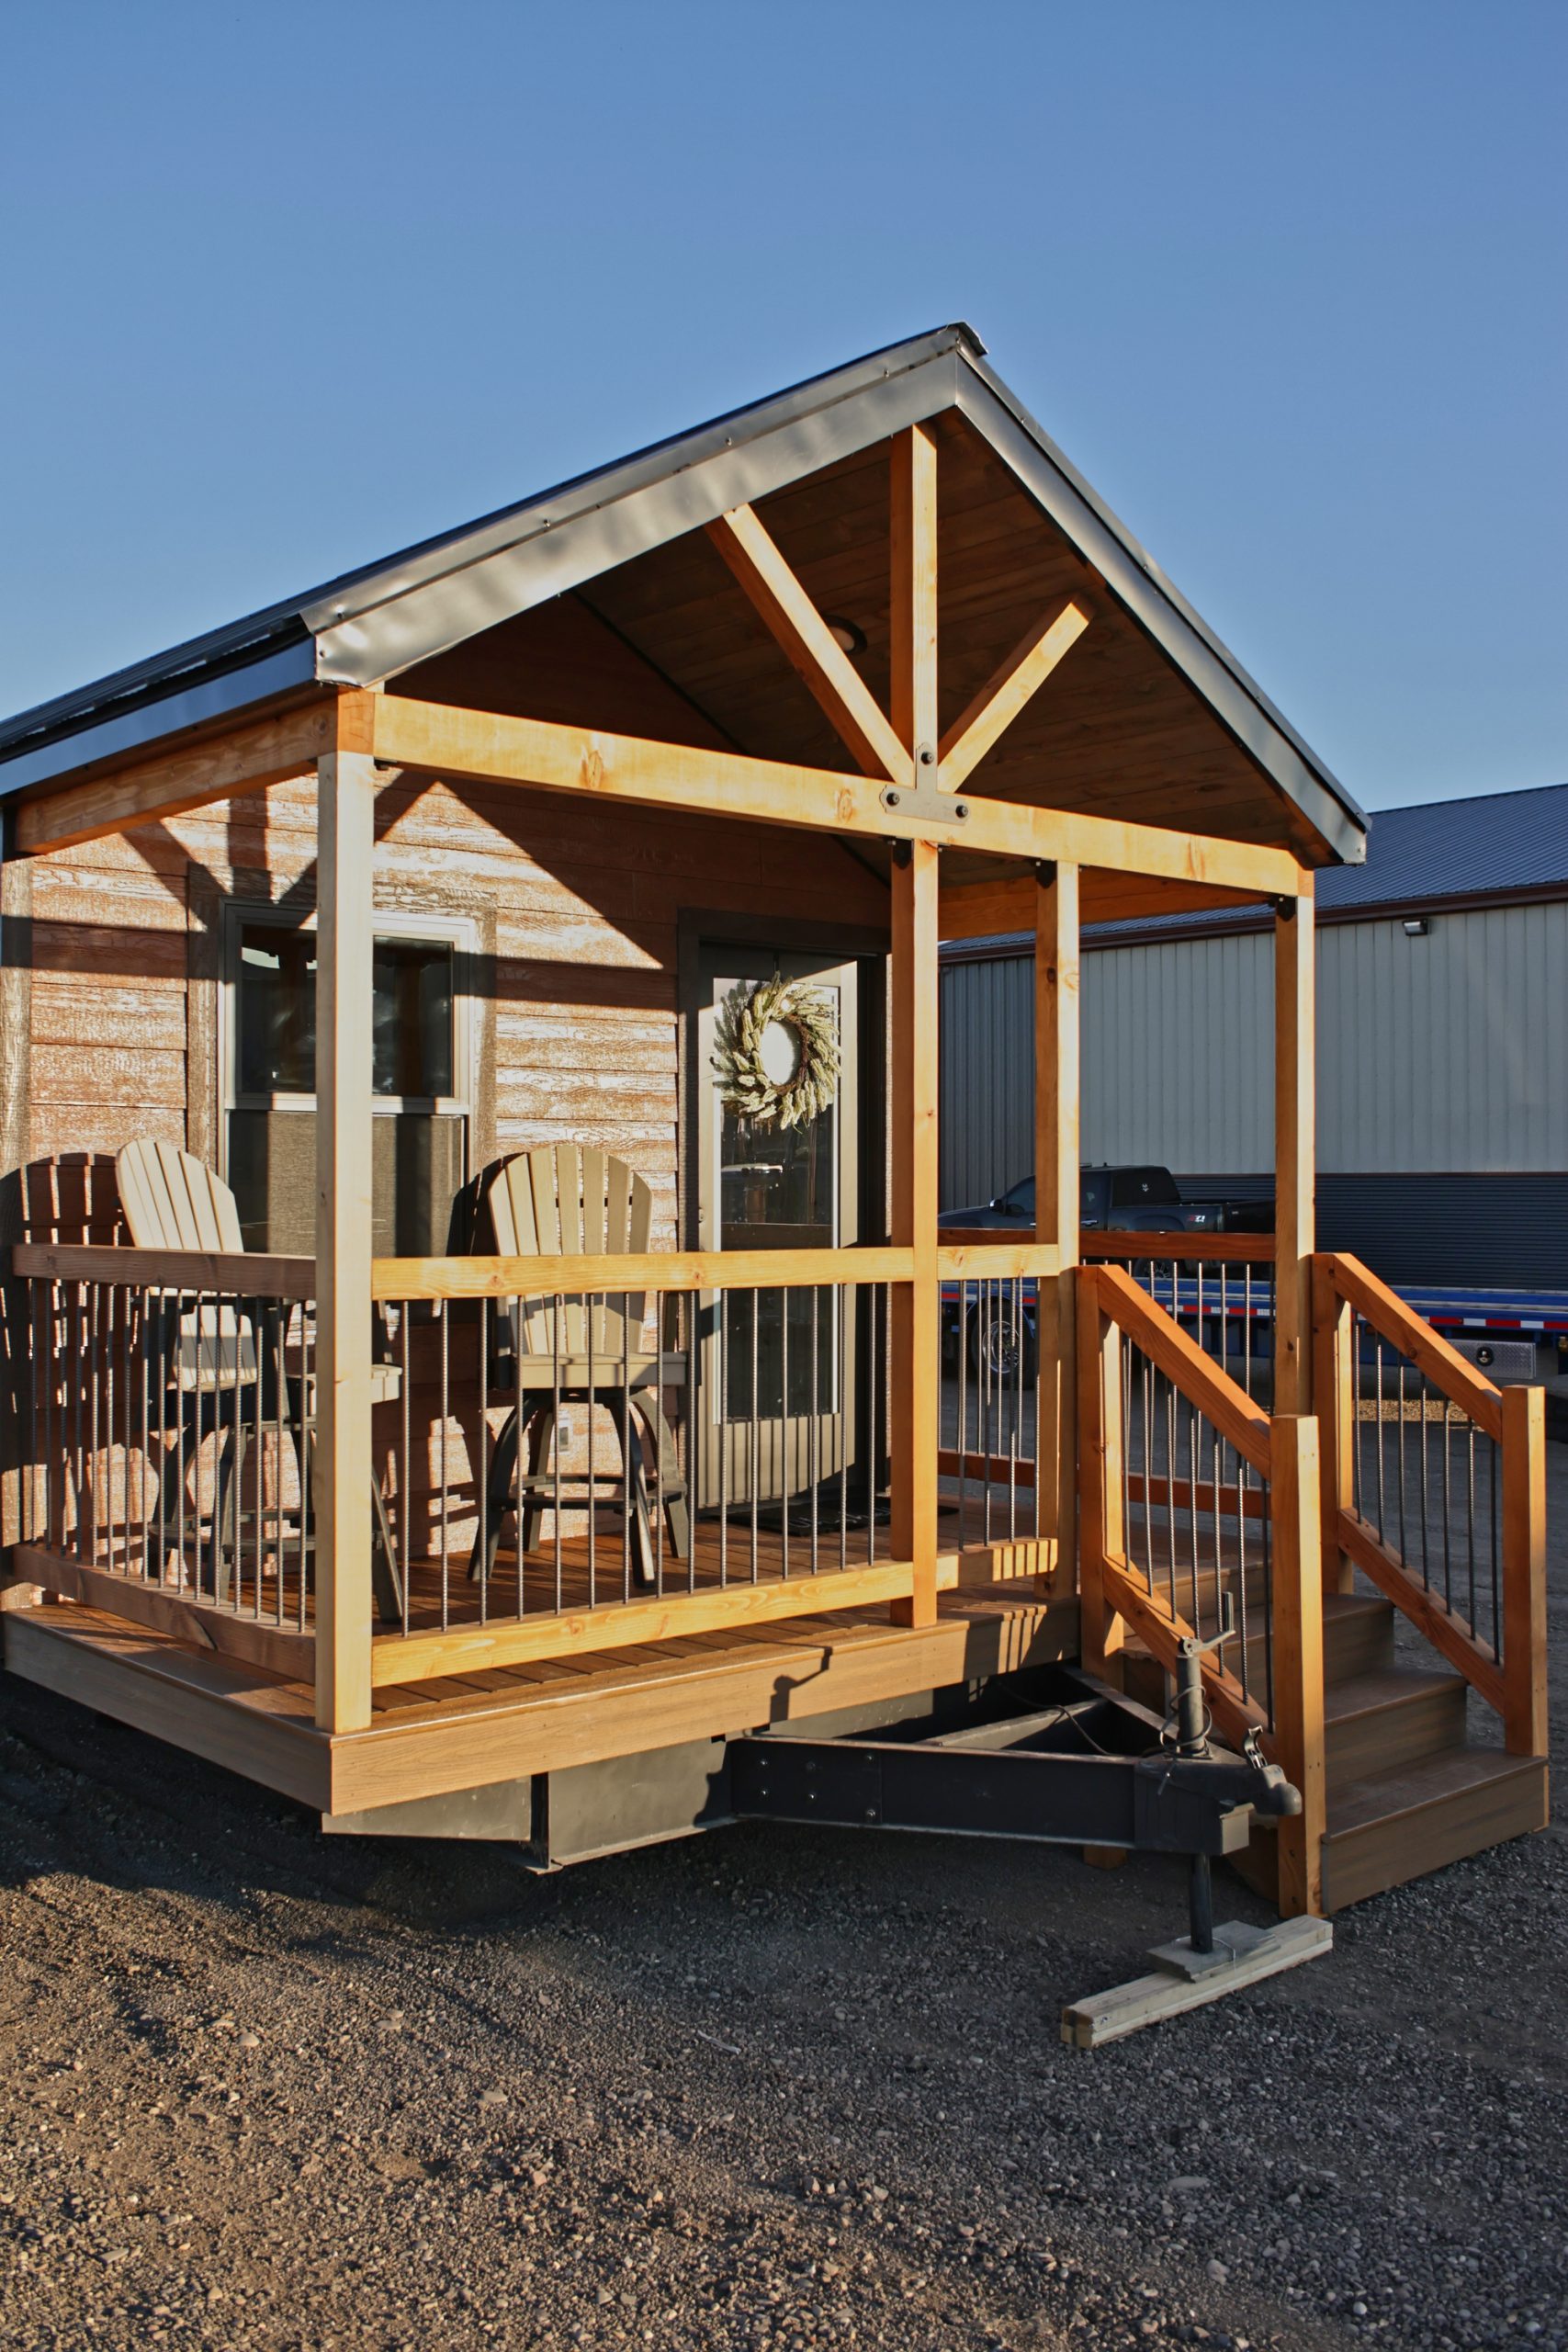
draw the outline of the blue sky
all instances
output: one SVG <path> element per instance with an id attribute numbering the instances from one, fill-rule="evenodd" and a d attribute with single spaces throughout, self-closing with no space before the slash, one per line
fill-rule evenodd
<path id="1" fill-rule="evenodd" d="M 12 0 L 0 21 L 0 709 L 15 709 L 882 342 L 957 317 L 976 326 L 1000 371 L 1356 795 L 1370 808 L 1568 776 L 1564 593 L 1568 6 L 1423 0 L 1101 0 L 1101 6 L 794 0 L 786 5 L 344 5 Z"/>

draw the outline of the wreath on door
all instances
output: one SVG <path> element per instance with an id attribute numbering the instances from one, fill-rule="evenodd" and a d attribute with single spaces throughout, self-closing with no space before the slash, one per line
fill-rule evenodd
<path id="1" fill-rule="evenodd" d="M 838 1091 L 840 1064 L 833 1007 L 828 996 L 798 981 L 777 978 L 752 987 L 741 982 L 724 999 L 717 1012 L 713 1067 L 723 1102 L 741 1117 L 786 1129 L 808 1123 L 831 1104 Z"/>

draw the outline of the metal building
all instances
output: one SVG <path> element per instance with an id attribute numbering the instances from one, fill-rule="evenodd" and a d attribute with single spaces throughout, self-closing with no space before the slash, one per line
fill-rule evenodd
<path id="1" fill-rule="evenodd" d="M 1354 1250 L 1391 1282 L 1568 1287 L 1568 785 L 1378 813 L 1365 865 L 1330 870 L 1318 882 L 1318 1216 L 1323 1246 Z M 1187 1193 L 1267 1196 L 1271 1190 L 1271 937 L 1267 910 L 1105 925 L 1084 933 L 1082 1145 L 1085 1161 L 1156 1161 L 1173 1169 Z M 942 1204 L 984 1202 L 1029 1170 L 1032 1148 L 1032 941 L 1025 934 L 953 944 L 943 951 Z"/>

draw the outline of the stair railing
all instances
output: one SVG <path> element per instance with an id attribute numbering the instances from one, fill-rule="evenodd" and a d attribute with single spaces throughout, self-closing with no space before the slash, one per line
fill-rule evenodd
<path id="1" fill-rule="evenodd" d="M 1303 1793 L 1303 1813 L 1280 1824 L 1280 1904 L 1288 1914 L 1320 1911 L 1325 1804 L 1324 1690 L 1317 1423 L 1310 1417 L 1269 1416 L 1122 1267 L 1081 1266 L 1077 1275 L 1081 1651 L 1088 1669 L 1113 1676 L 1129 1629 L 1172 1675 L 1180 1642 L 1191 1637 L 1214 1645 L 1201 1659 L 1204 1693 L 1220 1736 L 1236 1746 L 1253 1735 Z"/>
<path id="2" fill-rule="evenodd" d="M 1359 1568 L 1502 1718 L 1507 1751 L 1535 1757 L 1547 1753 L 1544 1393 L 1538 1387 L 1497 1387 L 1353 1256 L 1321 1252 L 1314 1261 L 1314 1391 L 1323 1413 L 1322 1517 L 1325 1589 L 1348 1591 Z"/>

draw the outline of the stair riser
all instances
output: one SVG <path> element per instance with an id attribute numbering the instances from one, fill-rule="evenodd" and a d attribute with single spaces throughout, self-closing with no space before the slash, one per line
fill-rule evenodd
<path id="1" fill-rule="evenodd" d="M 1548 1815 L 1546 1764 L 1526 1761 L 1517 1775 L 1325 1839 L 1323 1848 L 1325 1909 L 1332 1915 L 1390 1887 L 1409 1882 L 1505 1841 L 1545 1827 Z"/>
<path id="2" fill-rule="evenodd" d="M 1360 1613 L 1340 1617 L 1331 1613 L 1325 1618 L 1325 1681 L 1330 1685 L 1360 1675 L 1386 1670 L 1393 1666 L 1394 1657 L 1393 1611 L 1391 1604 L 1384 1614 Z"/>
<path id="3" fill-rule="evenodd" d="M 1465 1689 L 1461 1685 L 1395 1701 L 1327 1724 L 1325 1748 L 1328 1790 L 1394 1771 L 1448 1747 L 1462 1744 L 1466 1733 Z"/>
<path id="4" fill-rule="evenodd" d="M 1360 1674 L 1385 1670 L 1393 1665 L 1393 1608 L 1384 1619 L 1370 1615 L 1339 1619 L 1330 1615 L 1325 1623 L 1325 1680 L 1329 1687 Z M 1128 1649 L 1127 1675 L 1137 1678 L 1137 1686 L 1128 1679 L 1128 1693 L 1158 1712 L 1165 1705 L 1164 1687 L 1158 1664 L 1140 1648 Z M 1247 1688 L 1261 1695 L 1266 1687 L 1267 1665 L 1266 1644 L 1260 1634 L 1250 1637 L 1246 1648 L 1246 1680 Z M 1226 1660 L 1232 1673 L 1241 1672 L 1240 1642 L 1226 1645 Z"/>

